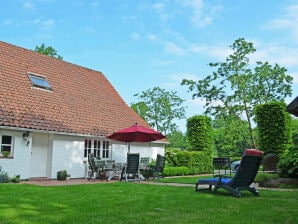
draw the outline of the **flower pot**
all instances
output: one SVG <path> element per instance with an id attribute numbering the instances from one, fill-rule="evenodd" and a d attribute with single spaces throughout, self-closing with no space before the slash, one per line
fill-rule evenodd
<path id="1" fill-rule="evenodd" d="M 67 176 L 67 172 L 64 170 L 62 171 L 58 171 L 57 174 L 57 180 L 62 180 L 60 181 L 65 180 L 66 180 Z"/>

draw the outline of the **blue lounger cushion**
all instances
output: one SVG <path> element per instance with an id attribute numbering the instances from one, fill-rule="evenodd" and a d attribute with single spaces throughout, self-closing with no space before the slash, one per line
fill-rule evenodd
<path id="1" fill-rule="evenodd" d="M 200 184 L 209 184 L 207 185 L 211 184 L 214 185 L 218 182 L 219 178 L 217 177 L 215 178 L 209 178 L 199 179 L 198 182 Z M 230 178 L 222 178 L 221 181 L 222 184 L 228 184 L 230 183 L 232 179 Z"/>

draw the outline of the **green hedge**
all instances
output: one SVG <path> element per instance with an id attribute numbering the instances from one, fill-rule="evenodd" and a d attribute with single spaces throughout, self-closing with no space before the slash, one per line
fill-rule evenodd
<path id="1" fill-rule="evenodd" d="M 284 153 L 288 152 L 292 144 L 291 131 L 291 119 L 290 115 L 286 111 L 286 107 L 285 103 L 279 102 L 272 102 L 262 105 L 258 105 L 255 110 L 256 114 L 256 120 L 258 128 L 259 138 L 259 149 L 266 153 L 264 154 L 275 153 L 280 159 Z"/>
<path id="2" fill-rule="evenodd" d="M 167 148 L 166 153 L 167 165 L 164 171 L 165 172 L 168 168 L 167 174 L 171 176 L 174 175 L 186 175 L 193 174 L 208 173 L 212 172 L 213 167 L 212 166 L 212 159 L 210 155 L 205 152 L 191 151 L 182 151 L 177 149 Z M 176 174 L 171 174 L 174 173 Z"/>
<path id="3" fill-rule="evenodd" d="M 211 156 L 213 149 L 213 138 L 212 133 L 211 118 L 206 116 L 201 115 L 197 115 L 197 116 L 190 117 L 187 121 L 187 137 L 192 148 L 192 150 L 201 151 L 205 151 L 205 152 L 210 154 Z"/>

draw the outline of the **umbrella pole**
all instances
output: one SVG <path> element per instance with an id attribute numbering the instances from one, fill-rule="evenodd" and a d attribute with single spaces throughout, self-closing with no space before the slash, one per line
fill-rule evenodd
<path id="1" fill-rule="evenodd" d="M 128 142 L 128 153 L 130 153 L 130 142 Z"/>

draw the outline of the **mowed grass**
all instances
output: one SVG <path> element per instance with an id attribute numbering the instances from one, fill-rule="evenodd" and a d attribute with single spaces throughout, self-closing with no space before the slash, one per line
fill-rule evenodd
<path id="1" fill-rule="evenodd" d="M 284 191 L 260 190 L 261 197 L 256 197 L 248 192 L 243 192 L 242 198 L 234 198 L 224 191 L 219 191 L 217 195 L 212 194 L 205 192 L 195 192 L 193 187 L 162 186 L 158 185 L 120 182 L 104 184 L 61 186 L 50 186 L 46 187 L 23 184 L 0 184 L 0 223 L 18 224 L 35 223 L 157 223 L 250 223 L 298 223 L 298 191 Z"/>

